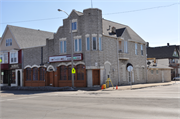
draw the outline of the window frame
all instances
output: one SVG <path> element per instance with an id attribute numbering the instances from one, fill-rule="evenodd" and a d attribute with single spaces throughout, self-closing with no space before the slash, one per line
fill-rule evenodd
<path id="1" fill-rule="evenodd" d="M 18 51 L 10 51 L 10 60 L 10 64 L 14 64 L 18 63 Z M 16 54 L 14 58 L 13 57 L 13 61 L 15 57 L 16 58 L 16 62 L 12 61 L 14 62 L 11 61 L 12 56 L 11 58 L 12 55 L 11 54 L 14 53 Z"/>
<path id="2" fill-rule="evenodd" d="M 128 53 L 128 41 L 124 41 L 124 53 Z"/>
<path id="3" fill-rule="evenodd" d="M 86 50 L 89 51 L 90 51 L 90 37 L 88 35 L 86 38 Z M 89 39 L 89 44 L 88 46 L 87 39 L 88 37 Z M 88 48 L 89 45 L 89 50 Z"/>
<path id="4" fill-rule="evenodd" d="M 102 51 L 102 36 L 99 35 L 99 51 Z M 100 41 L 101 41 L 101 42 L 100 43 Z"/>
<path id="5" fill-rule="evenodd" d="M 97 50 L 97 36 L 92 36 L 92 49 L 93 51 Z M 96 49 L 93 49 L 94 44 L 93 43 L 93 38 L 96 38 Z"/>
<path id="6" fill-rule="evenodd" d="M 64 39 L 59 41 L 59 52 L 60 52 L 60 54 L 66 54 L 67 53 L 67 40 L 65 40 Z M 61 42 L 62 42 L 62 47 L 61 47 Z M 62 52 L 61 52 L 61 48 L 62 48 Z M 65 44 L 66 44 L 66 47 L 65 47 Z M 65 43 L 66 42 L 66 43 Z"/>
<path id="7" fill-rule="evenodd" d="M 72 30 L 72 33 L 73 32 L 77 32 L 78 26 L 78 24 L 77 19 L 74 19 L 70 20 L 70 34 Z M 75 22 L 76 24 L 76 29 L 74 29 L 74 24 Z M 73 29 L 72 29 L 72 28 L 73 28 Z"/>
<path id="8" fill-rule="evenodd" d="M 141 55 L 143 56 L 144 55 L 143 48 L 143 44 L 141 44 Z"/>
<path id="9" fill-rule="evenodd" d="M 78 52 L 82 52 L 82 39 L 80 38 L 75 38 L 74 40 L 74 52 Z M 76 47 L 75 46 L 76 46 L 75 42 L 77 39 L 77 51 L 76 51 Z M 79 40 L 81 40 L 81 44 L 79 44 Z M 81 51 L 80 49 L 81 46 Z"/>
<path id="10" fill-rule="evenodd" d="M 137 47 L 138 47 L 136 42 L 135 44 L 135 55 L 138 55 L 138 52 Z"/>
<path id="11" fill-rule="evenodd" d="M 6 45 L 6 47 L 11 46 L 12 46 L 12 39 L 10 38 L 8 39 L 6 39 L 5 47 Z"/>

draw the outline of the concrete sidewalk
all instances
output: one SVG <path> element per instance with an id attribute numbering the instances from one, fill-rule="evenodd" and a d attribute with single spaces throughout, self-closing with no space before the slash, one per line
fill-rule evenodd
<path id="1" fill-rule="evenodd" d="M 122 86 L 118 86 L 118 90 L 131 90 L 145 88 L 151 87 L 164 86 L 172 85 L 176 84 L 180 84 L 180 81 L 173 81 L 169 82 L 159 83 L 154 83 L 140 84 L 136 84 L 131 86 L 131 85 Z M 113 87 L 110 87 L 102 90 L 106 91 L 109 91 L 116 90 L 116 86 L 115 85 L 113 90 Z"/>

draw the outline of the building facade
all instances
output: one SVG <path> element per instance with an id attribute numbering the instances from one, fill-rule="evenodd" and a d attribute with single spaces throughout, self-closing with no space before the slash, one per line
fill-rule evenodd
<path id="1" fill-rule="evenodd" d="M 74 61 L 74 66 L 76 70 L 76 74 L 74 76 L 74 81 L 75 87 L 88 87 L 99 86 L 104 84 L 109 75 L 114 85 L 126 85 L 131 82 L 135 84 L 140 83 L 147 83 L 146 50 L 146 42 L 128 26 L 113 22 L 102 18 L 102 12 L 100 9 L 93 8 L 89 9 L 85 9 L 83 13 L 73 10 L 69 16 L 63 20 L 63 26 L 60 26 L 55 34 L 53 39 L 47 39 L 46 44 L 43 48 L 43 52 L 41 47 L 31 48 L 24 49 L 24 86 L 42 86 L 38 82 L 34 83 L 34 77 L 36 77 L 35 79 L 40 80 L 40 74 L 36 73 L 41 70 L 39 64 L 43 61 L 43 65 L 46 71 L 44 75 L 46 78 L 45 84 L 53 86 L 72 86 L 71 75 L 71 52 L 73 49 L 74 55 L 73 57 Z M 129 74 L 126 67 L 130 65 L 133 66 L 133 72 Z M 72 30 L 73 46 L 72 48 L 71 44 L 71 32 Z"/>
<path id="2" fill-rule="evenodd" d="M 46 38 L 51 38 L 53 37 L 53 33 L 37 30 L 19 27 L 15 26 L 7 25 L 2 37 L 0 40 L 0 58 L 2 61 L 0 67 L 0 73 L 1 71 L 0 78 L 0 86 L 23 86 L 24 82 L 23 78 L 24 66 L 24 49 L 29 48 L 44 46 L 46 42 Z"/>

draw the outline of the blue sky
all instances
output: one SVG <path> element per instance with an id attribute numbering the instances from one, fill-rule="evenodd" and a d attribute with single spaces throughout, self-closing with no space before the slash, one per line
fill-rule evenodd
<path id="1" fill-rule="evenodd" d="M 179 27 L 180 27 L 179 21 L 180 21 L 179 17 L 180 11 L 180 4 L 173 4 L 176 3 L 180 3 L 180 0 L 92 0 L 93 8 L 98 8 L 102 10 L 103 18 L 123 24 L 130 26 L 131 28 L 147 42 L 149 42 L 150 46 L 160 46 L 167 45 L 168 42 L 171 45 L 179 45 L 180 41 L 179 35 L 180 33 Z M 0 0 L 0 37 L 3 33 L 7 24 L 12 25 L 23 27 L 43 30 L 45 31 L 56 32 L 59 26 L 61 26 L 63 19 L 67 17 L 65 13 L 56 11 L 57 9 L 61 9 L 69 13 L 74 9 L 81 12 L 85 9 L 91 7 L 91 0 Z M 162 6 L 167 6 L 169 5 L 173 5 L 168 7 L 161 7 L 153 9 L 137 11 L 136 10 L 155 7 Z M 124 12 L 126 11 L 133 11 L 135 12 Z M 116 13 L 118 14 L 111 14 Z"/>

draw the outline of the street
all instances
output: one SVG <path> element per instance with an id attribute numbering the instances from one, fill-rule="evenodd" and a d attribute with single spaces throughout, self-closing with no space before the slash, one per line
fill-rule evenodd
<path id="1" fill-rule="evenodd" d="M 174 85 L 154 87 L 150 88 L 146 88 L 133 90 L 129 90 L 99 91 L 79 91 L 49 92 L 27 91 L 1 91 L 0 107 L 1 113 L 0 111 L 1 119 L 180 119 L 180 84 L 174 84 Z"/>

